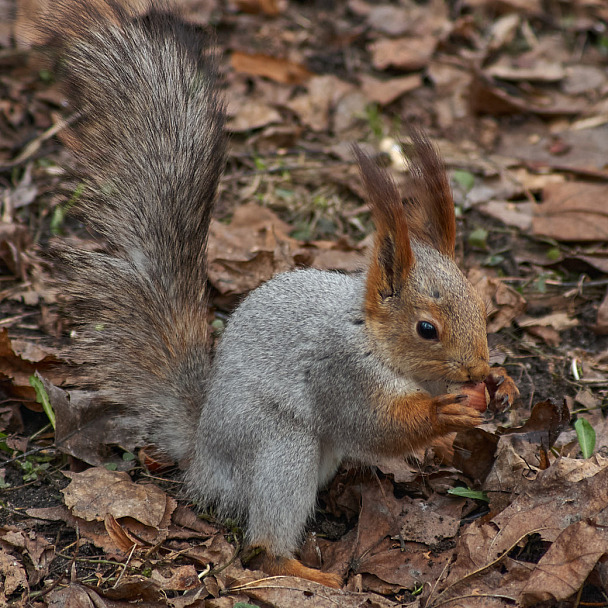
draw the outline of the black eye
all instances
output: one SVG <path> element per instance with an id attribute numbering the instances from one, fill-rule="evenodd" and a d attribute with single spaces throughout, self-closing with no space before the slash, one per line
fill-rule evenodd
<path id="1" fill-rule="evenodd" d="M 416 329 L 420 337 L 426 340 L 438 340 L 438 333 L 436 327 L 432 323 L 425 321 L 421 321 L 417 323 Z"/>

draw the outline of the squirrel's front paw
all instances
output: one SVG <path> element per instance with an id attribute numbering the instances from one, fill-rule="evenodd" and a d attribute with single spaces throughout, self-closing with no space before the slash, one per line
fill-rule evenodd
<path id="1" fill-rule="evenodd" d="M 519 396 L 519 391 L 513 379 L 509 376 L 504 368 L 500 367 L 496 367 L 491 369 L 490 373 L 485 381 L 490 397 L 489 409 L 494 412 L 502 412 L 510 408 Z"/>
<path id="2" fill-rule="evenodd" d="M 439 436 L 454 432 L 466 430 L 473 428 L 481 424 L 483 420 L 481 413 L 471 405 L 471 395 L 463 394 L 447 394 L 433 398 L 431 412 L 432 421 L 435 432 Z"/>

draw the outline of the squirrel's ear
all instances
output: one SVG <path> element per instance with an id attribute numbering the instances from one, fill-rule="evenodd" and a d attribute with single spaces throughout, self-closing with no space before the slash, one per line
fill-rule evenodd
<path id="1" fill-rule="evenodd" d="M 395 295 L 400 291 L 414 262 L 414 258 L 409 237 L 408 222 L 403 204 L 397 187 L 387 171 L 381 168 L 358 147 L 354 146 L 353 151 L 359 165 L 361 176 L 376 228 L 373 258 L 368 273 L 368 297 L 377 302 L 378 295 L 382 299 Z"/>
<path id="2" fill-rule="evenodd" d="M 406 207 L 410 233 L 416 239 L 427 243 L 449 257 L 454 258 L 456 229 L 454 204 L 448 178 L 443 164 L 435 147 L 424 133 L 417 128 L 411 127 L 410 132 L 412 143 L 409 151 L 407 144 L 402 147 L 408 151 L 409 168 L 412 176 L 412 200 Z"/>

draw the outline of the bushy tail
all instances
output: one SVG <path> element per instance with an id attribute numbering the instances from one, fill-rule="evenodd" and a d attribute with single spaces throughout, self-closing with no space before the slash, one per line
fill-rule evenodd
<path id="1" fill-rule="evenodd" d="M 58 253 L 65 293 L 73 317 L 81 324 L 75 355 L 84 362 L 87 374 L 110 402 L 124 407 L 128 417 L 160 448 L 177 461 L 188 455 L 205 391 L 208 363 L 206 307 L 206 244 L 211 213 L 225 160 L 224 109 L 217 92 L 215 56 L 204 33 L 168 12 L 156 9 L 140 17 L 131 17 L 115 1 L 89 3 L 79 0 L 61 3 L 60 17 L 52 25 L 54 41 L 62 53 L 61 75 L 80 120 L 66 138 L 84 172 L 85 191 L 77 199 L 76 210 L 93 230 L 101 234 L 109 245 L 103 254 L 61 246 Z"/>

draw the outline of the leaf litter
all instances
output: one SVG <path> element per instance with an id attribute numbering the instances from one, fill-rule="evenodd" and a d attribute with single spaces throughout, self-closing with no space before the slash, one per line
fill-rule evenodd
<path id="1" fill-rule="evenodd" d="M 227 56 L 224 67 L 231 139 L 229 161 L 209 241 L 210 323 L 219 329 L 241 297 L 277 272 L 307 266 L 351 272 L 365 267 L 371 225 L 348 149 L 356 141 L 389 165 L 399 185 L 406 183 L 398 146 L 409 120 L 426 125 L 445 159 L 459 213 L 458 258 L 487 303 L 492 356 L 518 383 L 522 398 L 509 412 L 490 411 L 483 426 L 411 459 L 379 462 L 376 469 L 343 468 L 323 493 L 300 555 L 304 562 L 345 576 L 342 592 L 290 577 L 269 577 L 249 567 L 237 525 L 197 511 L 181 497 L 179 477 L 91 393 L 74 384 L 73 366 L 60 347 L 71 329 L 59 314 L 50 277 L 54 263 L 43 255 L 55 233 L 96 245 L 66 213 L 58 190 L 77 191 L 65 178 L 69 162 L 61 146 L 63 98 L 47 69 L 38 67 L 29 48 L 36 1 L 11 0 L 17 21 L 1 20 L 0 158 L 2 214 L 0 221 L 0 378 L 3 394 L 0 406 L 0 498 L 0 603 L 18 606 L 199 606 L 224 608 L 238 605 L 284 606 L 601 605 L 608 602 L 608 542 L 605 519 L 608 460 L 608 231 L 606 205 L 608 98 L 606 8 L 603 3 L 578 0 L 568 4 L 486 0 L 379 3 L 361 1 L 307 4 L 269 0 L 179 2 L 186 18 L 197 24 L 213 23 Z M 54 433 L 29 381 L 37 372 L 42 378 L 58 423 Z M 447 493 L 459 488 L 481 493 L 482 501 Z M 137 13 L 143 3 L 123 1 Z"/>

